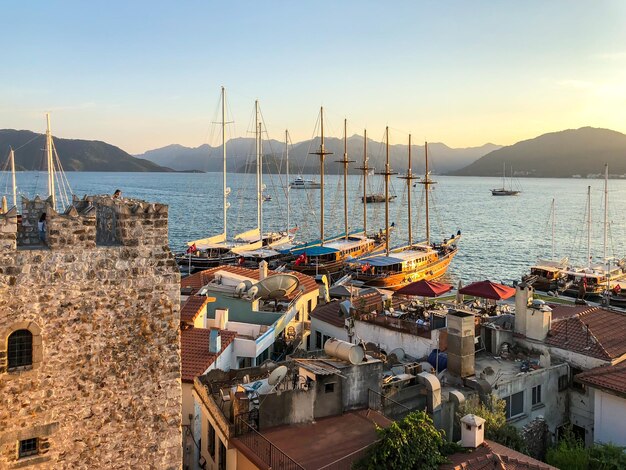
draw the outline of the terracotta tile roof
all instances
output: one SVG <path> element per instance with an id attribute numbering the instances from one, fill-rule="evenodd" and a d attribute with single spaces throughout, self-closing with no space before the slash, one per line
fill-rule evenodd
<path id="1" fill-rule="evenodd" d="M 208 303 L 208 298 L 204 296 L 200 296 L 192 295 L 194 296 L 189 296 L 181 308 L 180 315 L 180 319 L 181 323 L 188 323 L 193 324 L 194 322 Z"/>
<path id="2" fill-rule="evenodd" d="M 338 327 L 343 327 L 344 325 L 345 316 L 340 314 L 340 301 L 335 300 L 323 305 L 318 305 L 311 313 L 311 317 Z M 374 292 L 360 297 L 353 298 L 352 305 L 362 313 L 369 313 L 374 310 L 381 308 L 382 296 L 381 294 Z"/>
<path id="3" fill-rule="evenodd" d="M 181 289 L 189 287 L 193 289 L 192 292 L 195 293 L 210 282 L 217 271 L 225 271 L 242 276 L 245 276 L 257 281 L 259 280 L 259 270 L 230 265 L 223 265 L 199 272 L 181 279 Z M 300 286 L 304 288 L 304 293 L 309 293 L 318 290 L 318 285 L 312 277 L 298 272 L 292 271 L 276 272 L 269 269 L 268 274 L 270 276 L 280 274 L 291 274 L 296 276 L 300 282 Z"/>
<path id="4" fill-rule="evenodd" d="M 600 307 L 596 307 L 585 305 L 579 305 L 573 306 L 558 304 L 552 304 L 548 303 L 552 310 L 552 321 L 558 321 L 563 319 L 570 318 L 584 312 L 598 309 Z"/>
<path id="5" fill-rule="evenodd" d="M 457 453 L 447 457 L 451 462 L 440 466 L 440 470 L 557 470 L 556 468 L 533 458 L 490 440 L 485 440 L 482 445 L 465 453 Z"/>
<path id="6" fill-rule="evenodd" d="M 626 325 L 626 314 L 615 311 L 595 307 L 586 309 L 572 316 L 552 322 L 551 329 L 545 341 L 546 344 L 592 357 L 604 360 L 611 361 L 620 357 L 626 353 L 626 343 L 625 339 Z"/>
<path id="7" fill-rule="evenodd" d="M 182 380 L 184 382 L 193 383 L 194 378 L 204 373 L 215 361 L 219 355 L 214 353 L 209 352 L 209 339 L 211 329 L 199 328 L 191 328 L 181 330 L 181 346 Z M 221 349 L 220 354 L 231 344 L 237 334 L 236 332 L 225 330 L 220 330 L 221 342 Z"/>
<path id="8" fill-rule="evenodd" d="M 576 380 L 594 387 L 603 389 L 620 394 L 624 397 L 626 397 L 626 361 L 625 361 L 616 365 L 599 367 L 586 371 L 576 376 Z"/>

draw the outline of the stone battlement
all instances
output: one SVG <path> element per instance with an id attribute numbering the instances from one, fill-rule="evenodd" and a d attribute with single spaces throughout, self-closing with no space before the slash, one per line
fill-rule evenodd
<path id="1" fill-rule="evenodd" d="M 0 250 L 14 250 L 21 247 L 59 249 L 70 248 L 87 249 L 99 246 L 167 246 L 168 234 L 168 206 L 129 198 L 115 199 L 110 196 L 85 196 L 81 199 L 75 196 L 70 207 L 63 214 L 53 210 L 50 198 L 43 200 L 37 196 L 33 200 L 22 197 L 22 216 L 18 216 L 14 207 L 6 214 L 0 214 Z M 46 216 L 46 230 L 45 243 L 41 240 L 38 228 L 39 219 L 44 212 Z"/>

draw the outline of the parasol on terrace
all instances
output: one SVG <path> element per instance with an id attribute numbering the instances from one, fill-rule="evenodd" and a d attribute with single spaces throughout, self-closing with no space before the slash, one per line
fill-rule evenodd
<path id="1" fill-rule="evenodd" d="M 396 291 L 397 294 L 410 296 L 433 297 L 437 297 L 452 290 L 453 286 L 443 283 L 423 279 L 409 284 Z"/>
<path id="2" fill-rule="evenodd" d="M 495 300 L 502 300 L 507 299 L 515 295 L 516 291 L 515 289 L 504 285 L 485 280 L 486 281 L 481 281 L 470 284 L 462 288 L 457 291 L 461 294 L 477 297 Z"/>

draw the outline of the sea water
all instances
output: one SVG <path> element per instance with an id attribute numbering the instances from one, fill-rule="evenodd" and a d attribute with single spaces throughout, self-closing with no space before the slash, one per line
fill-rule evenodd
<path id="1" fill-rule="evenodd" d="M 434 176 L 438 182 L 430 192 L 430 241 L 438 242 L 460 230 L 462 234 L 458 254 L 450 266 L 446 279 L 450 282 L 469 282 L 486 279 L 508 282 L 520 278 L 539 257 L 552 258 L 552 224 L 550 209 L 553 197 L 556 205 L 555 258 L 567 257 L 580 263 L 587 263 L 587 222 L 586 218 L 587 187 L 591 185 L 591 253 L 596 263 L 603 259 L 604 181 L 600 179 L 521 179 L 522 194 L 510 197 L 493 197 L 489 189 L 501 186 L 500 178 Z M 66 176 L 74 194 L 111 194 L 119 188 L 125 196 L 169 205 L 169 236 L 172 250 L 180 252 L 188 241 L 221 233 L 223 225 L 222 210 L 222 175 L 218 173 L 136 173 L 68 172 Z M 257 215 L 255 174 L 228 174 L 228 184 L 230 188 L 227 230 L 230 236 L 256 227 Z M 295 239 L 303 241 L 319 238 L 320 190 L 290 190 L 290 228 L 298 227 Z M 608 256 L 626 257 L 626 221 L 622 214 L 626 196 L 626 180 L 609 180 L 609 221 Z M 265 194 L 273 198 L 262 205 L 264 230 L 285 230 L 287 226 L 287 204 L 285 177 L 264 176 Z M 344 232 L 342 176 L 327 175 L 325 179 L 325 235 L 332 236 Z M 408 234 L 407 213 L 407 183 L 392 176 L 391 191 L 398 197 L 390 203 L 390 223 L 395 223 L 390 245 L 397 247 L 406 243 Z M 349 231 L 363 228 L 362 178 L 352 174 L 348 179 L 348 199 Z M 413 241 L 425 240 L 425 205 L 423 187 L 419 184 L 411 188 Z M 18 193 L 31 197 L 47 194 L 47 174 L 39 172 L 17 172 Z M 384 203 L 367 205 L 367 231 L 374 232 L 384 228 Z M 368 192 L 383 191 L 382 177 L 371 176 Z M 6 173 L 0 176 L 0 193 L 9 195 Z M 320 176 L 309 176 L 318 181 Z"/>

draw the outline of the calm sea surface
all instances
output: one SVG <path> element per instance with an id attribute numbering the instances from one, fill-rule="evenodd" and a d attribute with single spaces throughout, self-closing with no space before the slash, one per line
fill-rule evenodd
<path id="1" fill-rule="evenodd" d="M 586 186 L 591 185 L 592 231 L 592 252 L 598 261 L 602 258 L 603 224 L 603 180 L 569 179 L 521 179 L 522 194 L 516 197 L 492 197 L 489 188 L 502 186 L 499 178 L 440 177 L 432 193 L 431 238 L 437 241 L 459 230 L 463 232 L 459 253 L 450 267 L 447 280 L 468 282 L 488 278 L 495 281 L 509 281 L 519 278 L 538 257 L 551 257 L 552 245 L 550 207 L 552 199 L 556 199 L 556 258 L 566 256 L 582 262 L 586 259 Z M 119 187 L 125 196 L 168 204 L 170 243 L 173 250 L 181 250 L 186 241 L 219 233 L 222 226 L 221 174 L 145 173 L 88 173 L 66 173 L 73 192 L 77 195 L 111 193 Z M 246 174 L 228 175 L 228 184 L 231 188 L 228 228 L 231 235 L 255 227 L 256 221 L 255 176 Z M 319 190 L 291 190 L 291 226 L 298 226 L 298 239 L 305 241 L 319 236 Z M 622 211 L 626 200 L 626 180 L 611 180 L 609 184 L 609 256 L 626 256 L 626 221 Z M 264 180 L 266 192 L 273 199 L 263 204 L 265 229 L 282 229 L 286 228 L 287 210 L 286 196 L 279 177 L 267 175 Z M 343 232 L 343 195 L 340 185 L 342 177 L 326 176 L 326 235 Z M 407 188 L 403 181 L 395 178 L 392 184 L 397 199 L 390 204 L 390 220 L 397 226 L 392 238 L 392 246 L 404 244 L 407 237 Z M 350 231 L 363 227 L 362 182 L 360 176 L 350 176 L 348 198 Z M 22 172 L 16 176 L 19 192 L 30 197 L 46 193 L 46 173 Z M 413 189 L 413 239 L 424 239 L 424 200 L 422 187 Z M 368 204 L 368 230 L 377 230 L 384 225 L 384 204 Z M 370 192 L 382 189 L 380 177 L 371 176 Z M 0 174 L 0 193 L 6 194 L 7 174 Z"/>

